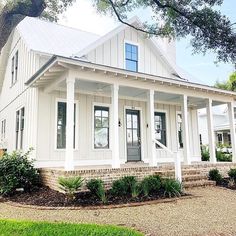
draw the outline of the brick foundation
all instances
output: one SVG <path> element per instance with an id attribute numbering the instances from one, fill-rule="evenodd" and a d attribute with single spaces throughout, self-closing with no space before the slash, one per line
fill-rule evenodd
<path id="1" fill-rule="evenodd" d="M 96 178 L 103 180 L 105 184 L 108 189 L 110 187 L 112 182 L 124 176 L 135 176 L 138 180 L 142 180 L 145 177 L 149 175 L 158 174 L 162 176 L 174 178 L 175 173 L 174 172 L 174 167 L 170 165 L 163 165 L 165 166 L 153 167 L 134 167 L 115 169 L 99 169 L 83 170 L 67 171 L 56 169 L 40 169 L 40 173 L 42 178 L 43 184 L 55 190 L 60 191 L 58 183 L 58 177 L 80 176 L 85 179 L 83 189 L 86 189 L 85 185 L 86 181 L 91 179 Z M 227 176 L 227 172 L 228 172 L 230 168 L 236 168 L 236 164 L 228 163 L 218 163 L 216 164 L 202 163 L 200 164 L 196 164 L 188 166 L 182 166 L 182 170 L 183 174 L 188 174 L 188 170 L 189 171 L 193 172 L 195 169 L 196 173 L 199 173 L 204 175 L 208 175 L 210 169 L 216 168 L 220 171 L 223 176 Z"/>

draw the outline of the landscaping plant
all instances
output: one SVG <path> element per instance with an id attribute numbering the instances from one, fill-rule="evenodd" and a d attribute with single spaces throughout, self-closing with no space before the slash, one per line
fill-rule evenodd
<path id="1" fill-rule="evenodd" d="M 202 161 L 209 161 L 210 159 L 209 148 L 206 146 L 201 146 L 201 157 Z"/>
<path id="2" fill-rule="evenodd" d="M 217 184 L 220 184 L 222 182 L 222 178 L 223 179 L 221 174 L 220 173 L 218 169 L 211 169 L 209 172 L 209 179 L 213 181 L 216 181 Z"/>
<path id="3" fill-rule="evenodd" d="M 5 195 L 11 195 L 15 193 L 17 189 L 22 189 L 22 191 L 27 192 L 31 191 L 32 190 L 36 187 L 40 185 L 40 180 L 38 171 L 34 167 L 33 162 L 34 161 L 29 158 L 30 153 L 32 150 L 31 148 L 29 151 L 24 154 L 21 152 L 17 151 L 10 154 L 9 153 L 5 153 L 3 157 L 0 161 L 0 194 Z"/>
<path id="4" fill-rule="evenodd" d="M 98 179 L 91 179 L 86 185 L 87 187 L 93 195 L 99 198 L 99 200 L 101 200 L 103 204 L 107 203 L 106 190 L 105 192 L 104 182 L 102 180 Z"/>
<path id="5" fill-rule="evenodd" d="M 172 179 L 163 179 L 162 182 L 162 187 L 164 191 L 164 196 L 173 197 L 177 197 L 181 196 L 182 190 L 182 186 L 180 182 L 176 180 Z"/>
<path id="6" fill-rule="evenodd" d="M 79 176 L 75 176 L 73 177 L 59 177 L 58 182 L 60 186 L 60 189 L 64 191 L 66 195 L 68 200 L 71 201 L 75 199 L 75 195 L 81 187 L 83 182 L 83 179 Z"/>
<path id="7" fill-rule="evenodd" d="M 145 195 L 143 196 L 148 196 L 159 191 L 161 187 L 161 180 L 160 176 L 156 175 L 150 175 L 152 176 L 145 177 L 142 181 L 140 185 L 142 193 Z"/>
<path id="8" fill-rule="evenodd" d="M 111 192 L 114 196 L 128 197 L 131 196 L 134 198 L 136 198 L 139 194 L 139 185 L 137 180 L 136 177 L 132 176 L 125 176 L 120 179 L 113 182 Z"/>
<path id="9" fill-rule="evenodd" d="M 234 168 L 235 169 L 231 168 L 228 173 L 229 177 L 234 181 L 234 184 L 236 184 L 236 169 Z"/>

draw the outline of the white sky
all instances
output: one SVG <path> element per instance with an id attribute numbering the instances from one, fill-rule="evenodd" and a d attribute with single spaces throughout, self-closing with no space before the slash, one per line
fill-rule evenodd
<path id="1" fill-rule="evenodd" d="M 216 80 L 225 80 L 228 78 L 229 74 L 233 72 L 233 65 L 220 63 L 217 65 L 214 63 L 215 59 L 215 55 L 209 53 L 204 56 L 202 54 L 192 55 L 192 50 L 188 39 L 183 39 L 177 42 L 177 61 L 178 65 L 191 74 L 200 81 L 210 85 L 214 84 Z M 102 35 L 108 32 L 118 25 L 118 21 L 113 18 L 109 16 L 103 16 L 97 13 L 90 0 L 77 0 L 75 4 L 67 10 L 67 11 L 61 18 L 59 22 L 61 24 L 91 32 Z M 233 9 L 236 9 L 236 1 L 232 5 L 232 0 L 226 0 L 222 6 L 221 11 L 232 17 L 231 19 L 235 17 L 235 13 Z M 150 11 L 141 9 L 133 13 L 129 13 L 129 18 L 136 14 L 144 21 L 150 18 Z"/>

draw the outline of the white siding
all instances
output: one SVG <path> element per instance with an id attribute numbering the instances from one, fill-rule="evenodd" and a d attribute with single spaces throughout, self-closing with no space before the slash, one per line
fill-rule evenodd
<path id="1" fill-rule="evenodd" d="M 144 35 L 130 28 L 126 28 L 126 29 L 104 43 L 95 49 L 88 53 L 87 57 L 89 61 L 99 64 L 102 64 L 114 67 L 123 68 L 124 70 L 124 45 L 126 41 L 132 43 L 137 44 L 139 48 L 139 72 L 156 75 L 168 77 L 173 77 L 171 74 L 170 69 L 164 62 L 161 58 L 155 51 L 156 50 L 147 39 Z"/>

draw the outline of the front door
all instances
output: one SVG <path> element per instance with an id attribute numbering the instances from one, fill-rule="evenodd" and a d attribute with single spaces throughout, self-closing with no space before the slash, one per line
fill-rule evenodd
<path id="1" fill-rule="evenodd" d="M 127 160 L 128 162 L 133 161 L 140 161 L 141 159 L 141 146 L 140 127 L 140 111 L 127 109 L 126 112 L 126 131 L 127 151 Z"/>

